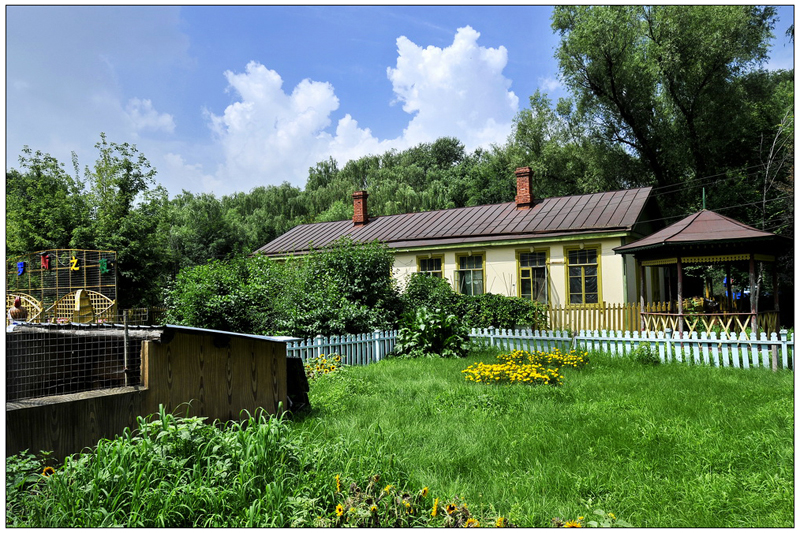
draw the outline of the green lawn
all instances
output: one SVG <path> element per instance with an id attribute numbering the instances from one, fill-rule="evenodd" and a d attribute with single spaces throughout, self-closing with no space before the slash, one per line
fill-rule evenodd
<path id="1" fill-rule="evenodd" d="M 590 354 L 590 364 L 580 370 L 565 369 L 562 387 L 468 383 L 461 371 L 477 361 L 495 362 L 496 353 L 482 351 L 463 359 L 391 359 L 363 367 L 349 367 L 311 381 L 311 410 L 290 420 L 265 419 L 215 426 L 162 414 L 136 432 L 99 443 L 96 450 L 56 467 L 55 473 L 45 478 L 41 461 L 25 455 L 7 459 L 7 525 L 32 527 L 189 526 L 301 526 L 349 524 L 374 525 L 441 525 L 466 523 L 467 512 L 444 513 L 448 504 L 468 505 L 469 517 L 491 527 L 500 517 L 522 527 L 548 527 L 553 518 L 593 520 L 597 509 L 637 527 L 790 527 L 794 526 L 793 372 L 662 365 L 655 366 Z"/>
<path id="2" fill-rule="evenodd" d="M 413 484 L 449 498 L 455 495 L 526 526 L 548 526 L 552 517 L 572 519 L 600 508 L 638 527 L 790 527 L 794 525 L 793 373 L 755 369 L 747 370 L 669 365 L 649 366 L 599 355 L 590 356 L 590 366 L 580 370 L 565 369 L 564 386 L 489 385 L 467 382 L 459 372 L 477 360 L 493 362 L 495 353 L 479 353 L 465 359 L 388 360 L 371 366 L 349 368 L 339 376 L 329 375 L 313 384 L 311 394 L 312 414 L 300 423 L 323 437 L 347 440 L 354 455 L 376 445 L 395 456 Z"/>

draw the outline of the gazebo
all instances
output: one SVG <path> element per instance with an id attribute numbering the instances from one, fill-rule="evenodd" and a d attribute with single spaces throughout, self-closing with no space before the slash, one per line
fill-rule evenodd
<path id="1" fill-rule="evenodd" d="M 767 331 L 776 331 L 779 326 L 779 312 L 777 258 L 791 246 L 791 240 L 747 225 L 709 210 L 703 209 L 643 239 L 615 248 L 616 254 L 633 254 L 639 267 L 641 316 L 641 326 L 643 330 L 671 328 L 675 331 L 691 333 L 701 327 L 708 331 L 717 326 L 726 331 L 742 331 L 749 326 L 756 333 L 760 327 Z M 693 264 L 718 264 L 725 267 L 726 303 L 719 309 L 705 307 L 685 309 L 684 280 L 685 266 Z M 667 303 L 646 302 L 648 269 L 665 269 L 668 278 L 673 273 L 676 277 L 677 306 L 672 306 L 671 282 L 666 284 L 669 295 Z M 749 311 L 735 310 L 732 304 L 731 266 L 737 264 L 749 270 Z M 774 293 L 774 310 L 758 310 L 756 266 L 758 262 L 771 264 Z M 656 276 L 650 275 L 651 283 Z"/>

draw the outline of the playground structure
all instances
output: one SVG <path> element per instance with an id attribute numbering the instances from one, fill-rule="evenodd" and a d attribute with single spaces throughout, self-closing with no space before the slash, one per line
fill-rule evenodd
<path id="1" fill-rule="evenodd" d="M 64 323 L 69 322 L 86 323 L 109 322 L 117 318 L 117 254 L 113 251 L 70 249 L 51 249 L 31 253 L 7 260 L 6 320 L 9 325 L 8 313 L 16 297 L 20 298 L 22 306 L 27 312 L 26 322 L 43 323 Z"/>

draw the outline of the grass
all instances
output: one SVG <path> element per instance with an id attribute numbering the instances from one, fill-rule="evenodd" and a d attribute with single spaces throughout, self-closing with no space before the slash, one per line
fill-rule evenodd
<path id="1" fill-rule="evenodd" d="M 465 359 L 390 359 L 364 367 L 348 367 L 313 379 L 310 394 L 313 410 L 291 421 L 261 418 L 214 427 L 196 419 L 178 420 L 165 413 L 143 422 L 139 431 L 100 442 L 95 452 L 68 461 L 49 477 L 39 475 L 44 464 L 24 455 L 7 460 L 7 525 L 34 527 L 183 526 L 317 526 L 349 524 L 368 525 L 463 525 L 468 519 L 492 526 L 500 515 L 520 527 L 547 527 L 553 519 L 597 518 L 592 512 L 598 508 L 638 527 L 790 527 L 794 525 L 793 458 L 793 374 L 789 372 L 643 364 L 591 354 L 589 366 L 579 370 L 565 368 L 562 387 L 469 383 L 461 371 L 476 362 L 495 363 L 497 352 L 474 351 Z M 470 509 L 447 516 L 444 505 L 466 503 Z M 440 513 L 431 518 L 432 503 L 438 497 Z"/>
<path id="2" fill-rule="evenodd" d="M 366 432 L 381 435 L 381 441 L 408 473 L 411 483 L 445 495 L 455 495 L 507 517 L 519 525 L 547 527 L 552 517 L 576 518 L 599 507 L 639 527 L 787 527 L 793 525 L 793 373 L 754 369 L 749 370 L 668 365 L 652 366 L 592 354 L 592 364 L 583 370 L 566 369 L 563 387 L 476 384 L 465 381 L 460 371 L 475 361 L 494 362 L 495 352 L 483 352 L 464 359 L 388 360 L 377 365 L 349 368 L 340 375 L 333 374 L 315 383 L 310 396 L 315 411 L 300 424 L 327 438 L 345 438 L 356 452 Z"/>

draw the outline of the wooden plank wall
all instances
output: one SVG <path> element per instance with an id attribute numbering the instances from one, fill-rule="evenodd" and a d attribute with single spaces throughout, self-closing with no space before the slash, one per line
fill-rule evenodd
<path id="1" fill-rule="evenodd" d="M 285 343 L 231 335 L 167 330 L 175 335 L 167 342 L 142 341 L 142 386 L 94 391 L 7 403 L 6 428 L 6 454 L 10 455 L 26 449 L 35 452 L 49 449 L 57 460 L 95 445 L 102 438 L 111 438 L 122 433 L 125 427 L 135 428 L 137 416 L 145 417 L 158 411 L 159 404 L 163 404 L 167 412 L 183 415 L 196 416 L 225 421 L 239 419 L 243 409 L 253 414 L 260 406 L 270 413 L 277 413 L 279 403 L 287 404 Z"/>

